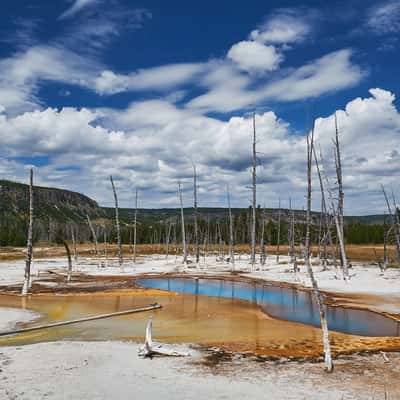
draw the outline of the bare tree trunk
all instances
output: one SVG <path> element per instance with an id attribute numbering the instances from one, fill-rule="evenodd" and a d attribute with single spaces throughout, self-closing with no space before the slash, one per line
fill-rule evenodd
<path id="1" fill-rule="evenodd" d="M 281 222 L 281 201 L 279 197 L 279 202 L 278 219 L 278 223 L 277 242 L 277 253 L 276 260 L 277 264 L 279 264 L 280 252 L 280 240 Z"/>
<path id="2" fill-rule="evenodd" d="M 178 221 L 177 219 L 175 224 L 174 222 L 173 229 L 173 239 L 175 255 L 175 264 L 177 261 L 178 246 L 177 243 L 177 227 Z"/>
<path id="3" fill-rule="evenodd" d="M 64 239 L 63 244 L 64 246 L 66 251 L 68 262 L 68 269 L 67 278 L 67 282 L 69 282 L 71 281 L 72 273 L 72 263 L 70 250 L 67 242 Z"/>
<path id="4" fill-rule="evenodd" d="M 399 216 L 398 209 L 395 196 L 392 188 L 391 194 L 393 205 L 394 210 L 394 214 L 395 220 L 398 226 L 400 226 L 400 221 Z"/>
<path id="5" fill-rule="evenodd" d="M 341 235 L 344 241 L 344 198 L 343 185 L 342 172 L 341 157 L 339 140 L 339 136 L 336 111 L 334 115 L 335 121 L 335 142 L 334 140 L 335 148 L 335 161 L 337 178 L 338 188 L 338 206 L 337 211 L 340 229 L 341 231 Z M 342 269 L 344 266 L 344 261 L 341 253 L 341 263 Z"/>
<path id="6" fill-rule="evenodd" d="M 95 253 L 96 257 L 99 257 L 98 247 L 98 243 L 97 236 L 91 221 L 89 215 L 86 215 L 87 220 L 89 228 L 91 232 L 93 238 L 95 249 Z"/>
<path id="7" fill-rule="evenodd" d="M 290 261 L 293 266 L 293 271 L 297 273 L 297 262 L 295 252 L 295 223 L 294 210 L 292 209 L 292 205 L 291 198 L 289 198 L 290 218 L 289 235 L 289 249 Z"/>
<path id="8" fill-rule="evenodd" d="M 196 167 L 197 166 L 193 165 L 193 176 L 194 180 L 193 184 L 194 198 L 194 228 L 195 250 L 195 256 L 196 264 L 198 267 L 200 260 L 200 252 L 199 241 L 198 228 L 198 224 L 197 217 L 198 219 L 197 200 L 197 180 Z"/>
<path id="9" fill-rule="evenodd" d="M 384 187 L 385 186 L 381 185 L 382 191 L 384 195 L 389 215 L 395 240 L 397 255 L 397 262 L 400 262 L 400 236 L 399 227 L 396 221 L 391 208 L 389 200 Z M 394 210 L 395 213 L 398 210 Z"/>
<path id="10" fill-rule="evenodd" d="M 251 237 L 251 261 L 252 269 L 254 269 L 256 258 L 255 254 L 256 250 L 256 132 L 255 117 L 255 113 L 253 113 L 253 134 L 252 157 L 252 214 Z"/>
<path id="11" fill-rule="evenodd" d="M 121 269 L 122 272 L 123 270 L 123 256 L 122 249 L 121 236 L 121 232 L 119 218 L 119 214 L 118 199 L 116 190 L 112 176 L 110 174 L 110 179 L 114 196 L 115 204 L 115 217 L 117 234 L 118 250 L 118 255 L 119 265 Z"/>
<path id="12" fill-rule="evenodd" d="M 137 221 L 138 203 L 138 191 L 136 188 L 135 199 L 135 205 L 134 224 L 134 234 L 133 253 L 133 263 L 136 263 L 136 255 L 137 237 Z"/>
<path id="13" fill-rule="evenodd" d="M 224 258 L 223 256 L 223 252 L 222 239 L 220 225 L 218 221 L 217 220 L 216 227 L 216 234 L 215 236 L 216 244 L 218 244 L 218 250 L 219 258 L 222 262 Z"/>
<path id="14" fill-rule="evenodd" d="M 342 269 L 343 271 L 343 277 L 346 282 L 349 279 L 348 266 L 347 258 L 345 250 L 344 239 L 340 226 L 340 224 L 338 216 L 334 207 L 334 204 L 332 192 L 328 188 L 328 193 L 329 193 L 332 211 L 336 227 L 340 250 L 341 258 L 343 265 Z"/>
<path id="15" fill-rule="evenodd" d="M 384 240 L 383 257 L 383 264 L 385 271 L 389 263 L 387 247 L 388 239 L 388 231 L 386 221 L 386 214 L 384 214 L 384 228 L 383 226 L 384 231 L 383 240 Z"/>
<path id="16" fill-rule="evenodd" d="M 181 184 L 182 183 L 178 182 L 178 192 L 180 204 L 181 212 L 181 218 L 182 232 L 182 236 L 183 256 L 183 262 L 184 266 L 187 266 L 187 246 L 186 242 L 185 223 L 184 218 L 183 203 L 181 189 Z"/>
<path id="17" fill-rule="evenodd" d="M 107 235 L 106 226 L 104 226 L 104 248 L 105 264 L 106 268 L 108 265 L 108 244 Z"/>
<path id="18" fill-rule="evenodd" d="M 330 246 L 332 250 L 332 254 L 335 270 L 336 272 L 337 270 L 336 256 L 333 247 L 333 242 L 330 227 L 329 216 L 327 211 L 327 207 L 325 195 L 325 191 L 321 173 L 318 160 L 314 145 L 312 148 L 313 153 L 318 176 L 319 180 L 321 196 L 322 213 L 324 217 L 324 223 L 326 231 L 327 238 Z M 326 242 L 324 237 L 324 257 L 326 257 Z M 322 159 L 322 152 L 321 154 L 321 161 Z M 325 264 L 324 267 L 325 269 Z"/>
<path id="19" fill-rule="evenodd" d="M 333 365 L 332 361 L 328 326 L 326 316 L 326 308 L 316 280 L 313 271 L 311 264 L 311 242 L 310 238 L 311 216 L 311 201 L 312 189 L 311 174 L 313 150 L 314 128 L 314 123 L 313 125 L 311 136 L 307 133 L 307 201 L 306 224 L 305 256 L 305 261 L 307 269 L 312 285 L 314 297 L 318 305 L 319 309 L 321 326 L 323 334 L 323 344 L 325 359 L 326 370 L 329 372 L 333 372 Z"/>
<path id="20" fill-rule="evenodd" d="M 327 232 L 325 226 L 325 216 L 323 210 L 323 205 L 321 204 L 320 226 L 319 231 L 318 246 L 319 244 L 319 259 L 322 264 L 324 272 L 327 268 Z"/>
<path id="21" fill-rule="evenodd" d="M 318 259 L 321 260 L 322 251 L 321 249 L 322 245 L 323 227 L 323 220 L 322 205 L 321 208 L 321 212 L 319 218 L 319 222 L 318 237 L 317 241 L 318 245 Z"/>
<path id="22" fill-rule="evenodd" d="M 265 245 L 264 237 L 265 231 L 265 207 L 264 207 L 262 215 L 261 233 L 260 244 L 260 263 L 262 267 L 263 265 L 264 267 L 266 258 Z"/>
<path id="23" fill-rule="evenodd" d="M 333 218 L 334 219 L 337 233 L 337 239 L 339 243 L 340 251 L 341 255 L 341 259 L 343 263 L 342 270 L 343 278 L 346 282 L 349 278 L 347 257 L 345 250 L 344 238 L 342 234 L 342 230 L 340 225 L 340 221 L 337 213 L 335 207 L 332 191 L 330 187 L 328 178 L 324 170 L 324 176 L 326 184 L 326 188 L 328 192 L 329 196 L 331 209 Z M 321 162 L 322 160 L 322 153 L 321 155 Z"/>
<path id="24" fill-rule="evenodd" d="M 227 187 L 227 198 L 228 202 L 229 220 L 229 249 L 230 261 L 232 265 L 232 270 L 233 272 L 235 268 L 234 249 L 234 240 L 233 225 L 233 221 L 231 208 L 230 195 L 229 187 Z"/>
<path id="25" fill-rule="evenodd" d="M 210 241 L 211 243 L 210 234 L 210 229 L 209 216 L 209 212 L 207 215 L 207 223 L 206 232 L 205 249 L 205 255 L 204 262 L 206 262 L 206 253 L 208 256 L 210 249 Z"/>
<path id="26" fill-rule="evenodd" d="M 77 268 L 78 258 L 76 243 L 75 232 L 74 226 L 72 224 L 71 226 L 71 235 L 73 246 L 74 261 L 75 265 L 75 269 Z"/>
<path id="27" fill-rule="evenodd" d="M 25 266 L 24 281 L 21 294 L 24 296 L 27 295 L 28 291 L 31 286 L 31 268 L 33 249 L 33 214 L 34 210 L 33 203 L 33 168 L 31 168 L 30 171 L 29 197 L 29 220 L 27 240 L 27 252 Z"/>
<path id="28" fill-rule="evenodd" d="M 166 234 L 166 257 L 164 258 L 168 259 L 169 253 L 169 248 L 170 238 L 172 226 L 172 220 L 169 220 L 168 223 L 168 228 Z"/>

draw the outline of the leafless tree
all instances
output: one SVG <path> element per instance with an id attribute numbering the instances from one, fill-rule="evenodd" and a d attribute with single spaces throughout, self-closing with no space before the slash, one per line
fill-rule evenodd
<path id="1" fill-rule="evenodd" d="M 340 248 L 340 252 L 342 263 L 342 270 L 343 278 L 346 282 L 349 278 L 348 267 L 348 263 L 345 249 L 344 236 L 342 235 L 342 231 L 338 214 L 335 206 L 334 197 L 330 185 L 328 177 L 324 169 L 323 172 L 325 182 L 325 186 L 329 196 L 330 206 L 333 219 L 335 223 L 338 243 Z M 320 156 L 321 160 L 322 165 L 323 163 L 322 152 Z"/>
<path id="2" fill-rule="evenodd" d="M 256 130 L 255 115 L 255 111 L 253 114 L 253 133 L 252 156 L 252 214 L 251 237 L 251 262 L 252 268 L 253 270 L 255 265 L 256 259 L 256 254 L 255 256 L 256 250 L 256 168 L 257 164 L 256 155 Z"/>
<path id="3" fill-rule="evenodd" d="M 400 262 L 400 235 L 399 226 L 394 215 L 394 213 L 397 213 L 397 209 L 395 209 L 393 214 L 392 209 L 387 195 L 385 189 L 383 185 L 381 185 L 382 191 L 384 195 L 389 215 L 393 233 L 395 241 L 396 247 L 397 258 L 397 262 Z"/>
<path id="4" fill-rule="evenodd" d="M 323 239 L 322 237 L 323 243 L 323 265 L 324 269 L 326 268 L 327 260 L 326 244 L 326 240 L 328 240 L 332 253 L 332 258 L 334 263 L 335 271 L 337 271 L 337 266 L 335 253 L 333 243 L 331 232 L 329 217 L 326 201 L 324 185 L 319 164 L 317 155 L 316 154 L 315 146 L 313 146 L 313 154 L 319 180 L 321 196 L 321 212 L 323 220 L 324 232 Z M 320 156 L 322 161 L 322 151 Z"/>
<path id="5" fill-rule="evenodd" d="M 206 225 L 206 229 L 204 243 L 204 262 L 206 262 L 206 254 L 207 256 L 209 252 L 210 238 L 210 222 L 209 213 L 207 213 Z"/>
<path id="6" fill-rule="evenodd" d="M 215 236 L 216 244 L 220 245 L 218 247 L 219 258 L 222 262 L 224 259 L 223 240 L 222 236 L 220 223 L 217 220 L 216 225 L 216 234 Z"/>
<path id="7" fill-rule="evenodd" d="M 290 263 L 292 264 L 294 273 L 295 271 L 296 273 L 298 269 L 297 267 L 297 263 L 295 251 L 295 220 L 294 211 L 292 208 L 292 203 L 291 198 L 289 198 L 290 220 L 289 229 L 288 234 L 289 248 Z"/>
<path id="8" fill-rule="evenodd" d="M 261 266 L 264 266 L 265 264 L 266 259 L 265 242 L 264 238 L 265 234 L 265 206 L 264 206 L 262 214 L 261 228 L 260 243 L 260 262 Z"/>
<path id="9" fill-rule="evenodd" d="M 107 268 L 108 264 L 108 245 L 107 232 L 107 228 L 104 224 L 103 231 L 104 249 L 105 265 Z"/>
<path id="10" fill-rule="evenodd" d="M 67 283 L 71 281 L 72 273 L 72 265 L 71 254 L 68 243 L 64 240 L 63 243 L 64 246 L 66 251 L 68 262 Z"/>
<path id="11" fill-rule="evenodd" d="M 200 260 L 200 252 L 199 241 L 198 224 L 198 220 L 197 199 L 197 179 L 196 166 L 197 165 L 193 164 L 193 183 L 194 205 L 194 229 L 195 251 L 195 256 L 196 264 L 198 267 Z"/>
<path id="12" fill-rule="evenodd" d="M 386 214 L 384 212 L 384 235 L 383 239 L 384 243 L 383 254 L 383 264 L 385 271 L 389 263 L 388 252 L 387 248 L 388 240 L 388 236 L 390 232 L 390 229 L 387 228 L 386 218 Z"/>
<path id="13" fill-rule="evenodd" d="M 235 260 L 234 257 L 234 239 L 233 224 L 233 220 L 231 207 L 230 194 L 229 185 L 227 188 L 228 212 L 229 212 L 229 253 L 230 261 L 232 265 L 232 271 L 234 271 Z"/>
<path id="14" fill-rule="evenodd" d="M 87 213 L 86 217 L 88 224 L 90 230 L 92 235 L 95 249 L 95 253 L 96 257 L 99 257 L 98 244 L 97 236 L 90 218 L 88 214 Z"/>
<path id="15" fill-rule="evenodd" d="M 118 259 L 121 270 L 123 270 L 123 257 L 122 250 L 121 235 L 121 231 L 119 217 L 119 213 L 118 198 L 116 189 L 114 183 L 113 178 L 110 174 L 110 179 L 114 196 L 115 204 L 115 213 L 116 229 L 117 233 L 118 253 Z"/>
<path id="16" fill-rule="evenodd" d="M 184 266 L 187 266 L 187 245 L 186 241 L 185 222 L 184 218 L 183 201 L 182 199 L 181 184 L 179 180 L 178 185 L 178 193 L 181 211 L 182 238 L 183 256 L 183 262 Z"/>
<path id="17" fill-rule="evenodd" d="M 138 204 L 138 189 L 136 189 L 135 196 L 135 204 L 134 223 L 134 234 L 133 253 L 133 263 L 136 263 L 136 255 L 137 237 L 137 222 Z"/>
<path id="18" fill-rule="evenodd" d="M 170 218 L 167 222 L 166 231 L 166 249 L 165 254 L 166 252 L 166 257 L 164 258 L 168 259 L 169 253 L 169 248 L 170 240 L 172 225 L 172 221 Z"/>
<path id="19" fill-rule="evenodd" d="M 305 256 L 305 262 L 308 274 L 311 280 L 314 298 L 318 305 L 320 317 L 320 321 L 323 334 L 323 344 L 326 369 L 329 372 L 333 371 L 333 363 L 332 361 L 328 326 L 326 316 L 326 307 L 323 301 L 323 297 L 319 290 L 311 264 L 311 242 L 310 238 L 311 218 L 311 207 L 312 185 L 311 175 L 313 151 L 314 133 L 314 123 L 310 134 L 307 134 L 307 201 L 306 224 Z"/>
<path id="20" fill-rule="evenodd" d="M 28 291 L 31 286 L 31 268 L 33 249 L 33 214 L 34 210 L 33 201 L 33 168 L 31 168 L 30 171 L 29 197 L 29 219 L 27 241 L 27 252 L 25 266 L 24 281 L 21 294 L 24 296 L 27 295 Z"/>
<path id="21" fill-rule="evenodd" d="M 75 226 L 73 225 L 71 225 L 71 235 L 73 247 L 73 251 L 74 257 L 75 268 L 77 268 L 78 258 L 77 248 L 76 243 L 75 230 Z"/>
<path id="22" fill-rule="evenodd" d="M 280 240 L 281 222 L 281 200 L 279 197 L 279 202 L 278 217 L 278 221 L 277 240 L 277 250 L 276 261 L 279 265 L 280 251 Z"/>
<path id="23" fill-rule="evenodd" d="M 337 179 L 338 187 L 338 201 L 337 212 L 339 224 L 340 229 L 342 238 L 344 239 L 344 198 L 343 185 L 342 170 L 341 155 L 339 139 L 339 132 L 338 127 L 337 116 L 336 111 L 334 115 L 335 125 L 335 137 L 334 144 L 335 152 L 334 150 L 335 158 L 335 162 Z M 341 263 L 342 269 L 344 266 L 344 260 L 341 254 Z"/>

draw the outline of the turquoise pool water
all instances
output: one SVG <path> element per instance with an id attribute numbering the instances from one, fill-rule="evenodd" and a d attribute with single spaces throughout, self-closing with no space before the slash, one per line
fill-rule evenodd
<path id="1" fill-rule="evenodd" d="M 320 326 L 318 307 L 310 292 L 259 283 L 251 283 L 213 279 L 177 278 L 147 278 L 136 281 L 140 285 L 147 288 L 152 288 L 194 295 L 241 299 L 256 303 L 262 307 L 267 314 L 275 318 L 316 326 Z M 355 335 L 376 337 L 383 336 L 400 336 L 400 323 L 382 315 L 371 311 L 340 307 L 327 306 L 327 315 L 329 330 Z"/>

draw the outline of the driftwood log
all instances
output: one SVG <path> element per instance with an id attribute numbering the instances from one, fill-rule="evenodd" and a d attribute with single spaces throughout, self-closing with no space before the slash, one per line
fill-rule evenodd
<path id="1" fill-rule="evenodd" d="M 151 358 L 154 356 L 168 356 L 181 357 L 191 355 L 187 352 L 184 352 L 176 350 L 172 346 L 158 343 L 154 343 L 152 339 L 152 317 L 150 317 L 146 325 L 145 340 L 144 346 L 139 347 L 139 356 L 146 358 Z"/>
<path id="2" fill-rule="evenodd" d="M 29 332 L 44 329 L 74 324 L 78 323 L 119 316 L 148 311 L 161 308 L 162 306 L 156 303 L 155 303 L 148 306 L 116 312 L 107 314 L 103 314 L 94 316 L 77 319 L 73 320 L 63 321 L 41 325 L 4 332 L 0 332 L 0 336 L 4 336 L 21 333 Z"/>

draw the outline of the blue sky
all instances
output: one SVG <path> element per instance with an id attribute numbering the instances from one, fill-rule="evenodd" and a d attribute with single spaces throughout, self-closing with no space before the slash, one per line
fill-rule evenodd
<path id="1" fill-rule="evenodd" d="M 399 147 L 400 119 L 398 112 L 400 5 L 397 1 L 280 1 L 216 2 L 99 0 L 17 1 L 3 0 L 1 5 L 0 88 L 0 177 L 25 181 L 28 167 L 34 165 L 37 183 L 73 189 L 88 194 L 104 205 L 112 202 L 108 178 L 111 173 L 117 180 L 122 202 L 126 207 L 133 202 L 135 188 L 139 187 L 143 207 L 177 206 L 176 181 L 182 180 L 186 203 L 190 205 L 192 162 L 198 166 L 200 201 L 203 205 L 226 205 L 225 186 L 231 187 L 234 206 L 248 206 L 248 193 L 251 128 L 250 113 L 255 109 L 260 150 L 259 201 L 273 207 L 279 200 L 292 197 L 296 206 L 302 208 L 304 201 L 305 133 L 307 112 L 316 115 L 316 138 L 324 153 L 327 173 L 333 186 L 331 137 L 334 133 L 333 114 L 337 111 L 343 150 L 347 213 L 364 214 L 384 210 L 378 184 L 383 183 L 397 191 L 397 172 L 400 165 Z M 318 208 L 319 196 L 315 189 L 314 207 Z"/>

